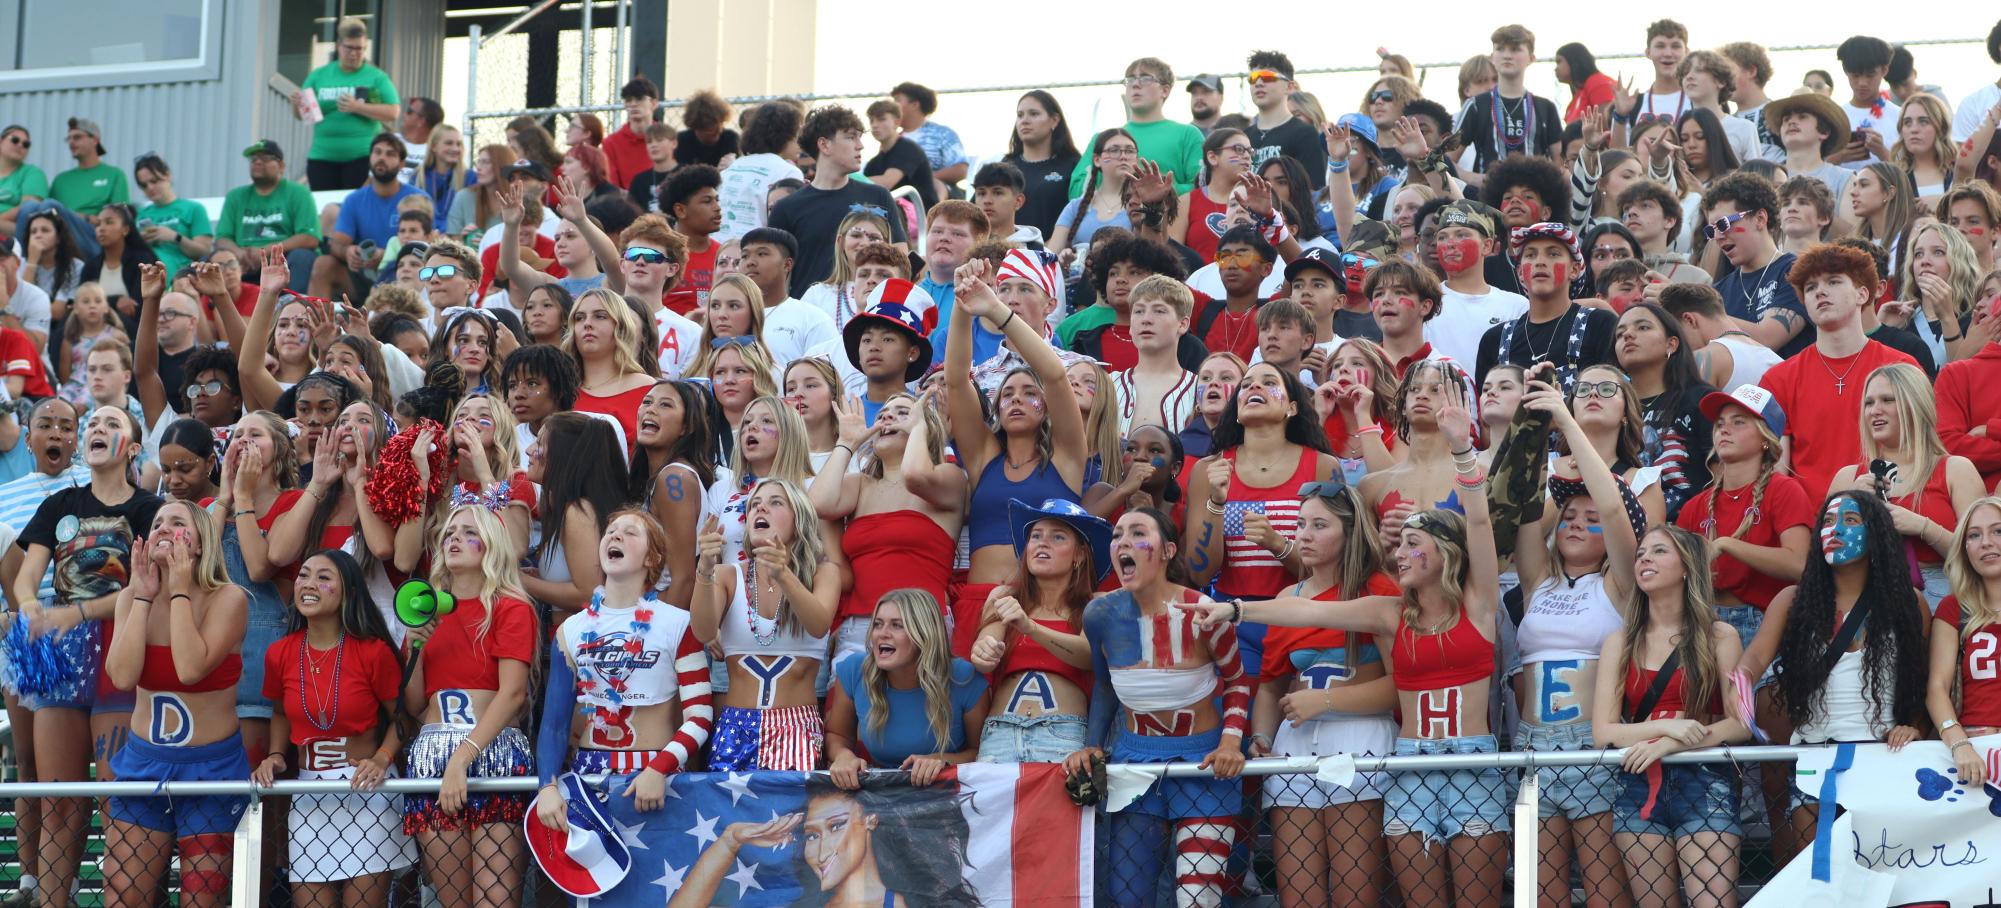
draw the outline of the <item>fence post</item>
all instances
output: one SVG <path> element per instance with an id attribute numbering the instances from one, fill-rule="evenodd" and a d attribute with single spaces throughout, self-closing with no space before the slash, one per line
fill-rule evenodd
<path id="1" fill-rule="evenodd" d="M 589 106 L 594 96 L 594 87 L 592 83 L 592 55 L 594 51 L 593 30 L 593 17 L 595 0 L 584 0 L 581 4 L 581 70 L 579 106 Z"/>
<path id="2" fill-rule="evenodd" d="M 615 29 L 613 38 L 612 63 L 615 84 L 621 86 L 630 79 L 626 64 L 626 53 L 627 33 L 629 21 L 627 0 L 615 0 Z"/>
<path id="3" fill-rule="evenodd" d="M 265 893 L 260 890 L 263 828 L 262 799 L 256 796 L 242 816 L 233 839 L 232 888 L 232 904 L 239 906 L 254 906 L 263 904 Z"/>
<path id="4" fill-rule="evenodd" d="M 1539 787 L 1536 774 L 1532 767 L 1524 771 L 1514 817 L 1514 904 L 1519 907 L 1538 904 L 1539 846 Z"/>
<path id="5" fill-rule="evenodd" d="M 478 105 L 477 97 L 478 81 L 478 61 L 482 39 L 482 28 L 478 23 L 469 25 L 468 38 L 467 94 L 463 120 L 462 131 L 466 144 L 471 145 L 474 139 L 472 114 Z"/>

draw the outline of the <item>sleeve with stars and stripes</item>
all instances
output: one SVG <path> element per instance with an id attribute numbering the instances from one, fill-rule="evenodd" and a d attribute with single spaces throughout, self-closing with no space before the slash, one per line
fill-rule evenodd
<path id="1" fill-rule="evenodd" d="M 1205 633 L 1222 689 L 1222 718 L 1224 734 L 1242 737 L 1246 732 L 1252 693 L 1250 678 L 1243 670 L 1234 626 L 1227 624 L 1220 624 Z"/>
<path id="2" fill-rule="evenodd" d="M 677 647 L 674 661 L 683 724 L 668 745 L 648 762 L 648 768 L 667 775 L 683 769 L 708 740 L 714 722 L 714 714 L 710 684 L 710 666 L 706 650 L 691 630 L 684 629 Z"/>

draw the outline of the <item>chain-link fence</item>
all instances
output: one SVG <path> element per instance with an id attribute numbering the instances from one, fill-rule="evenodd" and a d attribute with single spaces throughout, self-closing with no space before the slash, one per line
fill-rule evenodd
<path id="1" fill-rule="evenodd" d="M 1240 780 L 1219 784 L 1194 765 L 1111 766 L 1108 802 L 1182 782 L 1213 793 L 1222 785 L 1232 809 L 1154 810 L 1151 800 L 1098 817 L 1096 902 L 1121 908 L 1519 905 L 1740 904 L 1782 865 L 1791 846 L 1775 847 L 1757 794 L 1760 763 L 1793 759 L 1794 748 L 1764 747 L 1677 754 L 1643 775 L 1622 772 L 1619 751 L 1452 753 L 1384 757 L 1272 758 L 1251 761 Z M 518 819 L 536 783 L 532 779 L 474 780 L 467 814 L 502 821 L 470 828 L 405 821 L 405 796 L 435 796 L 437 781 L 390 779 L 376 792 L 354 792 L 344 779 L 320 779 L 259 788 L 248 782 L 0 783 L 0 902 L 28 905 L 276 905 L 324 908 L 364 905 L 552 905 L 565 903 L 525 856 Z"/>

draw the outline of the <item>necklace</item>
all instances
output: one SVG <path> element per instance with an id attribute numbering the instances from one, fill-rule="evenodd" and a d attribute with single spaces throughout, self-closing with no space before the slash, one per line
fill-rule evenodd
<path id="1" fill-rule="evenodd" d="M 307 670 L 309 653 L 313 647 L 302 637 L 300 651 L 300 708 L 311 726 L 322 732 L 331 730 L 337 720 L 340 695 L 340 676 L 344 660 L 345 632 L 343 628 L 333 653 L 333 668 L 330 687 L 330 696 L 322 697 L 316 688 L 314 699 L 319 700 L 320 710 L 314 710 L 307 697 L 307 687 L 311 686 Z M 312 665 L 310 674 L 315 676 L 321 673 L 319 665 Z"/>
<path id="2" fill-rule="evenodd" d="M 1107 333 L 1113 338 L 1127 344 L 1132 344 L 1131 330 L 1129 326 L 1122 328 L 1115 324 L 1107 326 Z"/>
<path id="3" fill-rule="evenodd" d="M 1235 350 L 1245 328 L 1251 321 L 1256 309 L 1250 309 L 1240 314 L 1232 314 L 1226 309 L 1219 314 L 1223 331 L 1221 339 L 1224 343 L 1217 349 L 1224 350 Z"/>
<path id="4" fill-rule="evenodd" d="M 630 708 L 623 705 L 627 678 L 605 675 L 593 659 L 575 658 L 576 690 L 580 695 L 595 694 L 610 703 L 610 707 L 592 706 L 593 712 L 599 722 L 608 727 L 620 727 Z M 635 654 L 643 652 L 646 639 L 651 630 L 656 596 L 649 589 L 633 607 L 628 624 L 630 635 L 623 645 L 625 651 Z M 579 636 L 580 646 L 572 649 L 573 658 L 594 649 L 591 645 L 601 638 L 596 622 L 604 612 L 605 590 L 600 586 L 594 592 L 586 613 L 593 622 Z"/>
<path id="5" fill-rule="evenodd" d="M 1577 307 L 1573 306 L 1553 324 L 1549 340 L 1542 351 L 1538 352 L 1533 346 L 1532 331 L 1525 330 L 1522 335 L 1523 341 L 1531 356 L 1530 363 L 1533 364 L 1547 361 L 1549 355 L 1553 350 L 1557 339 L 1564 336 L 1563 326 L 1576 315 Z M 1524 316 L 1524 320 L 1531 328 L 1534 324 Z"/>
<path id="6" fill-rule="evenodd" d="M 1838 396 L 1845 392 L 1845 380 L 1848 374 L 1852 372 L 1859 363 L 1859 350 L 1857 354 L 1851 357 L 1847 368 L 1838 374 L 1827 363 L 1827 357 L 1823 354 L 1817 357 L 1820 363 L 1830 376 L 1835 379 L 1835 389 Z"/>
<path id="7" fill-rule="evenodd" d="M 1745 280 L 1740 283 L 1739 291 L 1742 295 L 1746 312 L 1755 312 L 1753 305 L 1754 299 L 1758 291 L 1763 286 L 1768 270 L 1784 256 L 1782 254 L 1774 257 L 1774 259 L 1761 269 L 1755 281 Z"/>
<path id="8" fill-rule="evenodd" d="M 748 607 L 746 611 L 746 621 L 754 641 L 760 646 L 769 646 L 777 640 L 779 623 L 778 617 L 764 618 L 761 613 L 761 590 L 757 577 L 756 564 L 753 560 L 745 565 L 745 582 L 748 588 Z M 783 609 L 784 601 L 782 591 L 779 608 Z M 760 622 L 764 624 L 765 630 L 759 631 Z"/>

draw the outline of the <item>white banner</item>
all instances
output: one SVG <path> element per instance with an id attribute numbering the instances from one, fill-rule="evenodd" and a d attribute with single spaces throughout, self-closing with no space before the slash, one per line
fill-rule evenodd
<path id="1" fill-rule="evenodd" d="M 1853 908 L 1992 908 L 2001 892 L 2001 789 L 1991 780 L 1978 787 L 1963 784 L 1942 741 L 1916 742 L 1893 754 L 1884 744 L 1832 747 L 1810 753 L 1798 763 L 1797 785 L 1808 794 L 1819 795 L 1832 774 L 1835 798 L 1846 811 L 1837 821 L 1824 815 L 1819 838 L 1764 887 L 1746 908 L 1796 908 L 1807 905 Z M 1974 746 L 1987 757 L 2001 746 L 2001 735 L 1974 739 Z M 1838 756 L 1847 750 L 1849 766 L 1836 771 Z"/>

